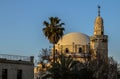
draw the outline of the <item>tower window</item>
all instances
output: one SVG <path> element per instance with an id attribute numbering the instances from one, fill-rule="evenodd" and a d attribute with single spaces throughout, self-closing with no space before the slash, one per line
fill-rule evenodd
<path id="1" fill-rule="evenodd" d="M 69 53 L 69 49 L 67 48 L 66 47 L 65 53 Z"/>
<path id="2" fill-rule="evenodd" d="M 78 52 L 81 53 L 82 52 L 82 48 L 80 47 Z"/>
<path id="3" fill-rule="evenodd" d="M 107 39 L 103 39 L 102 42 L 107 42 Z"/>

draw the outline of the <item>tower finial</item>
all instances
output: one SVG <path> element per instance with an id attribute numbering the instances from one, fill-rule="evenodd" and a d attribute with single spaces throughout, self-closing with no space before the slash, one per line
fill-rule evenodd
<path id="1" fill-rule="evenodd" d="M 100 6 L 98 4 L 98 16 L 100 16 Z"/>

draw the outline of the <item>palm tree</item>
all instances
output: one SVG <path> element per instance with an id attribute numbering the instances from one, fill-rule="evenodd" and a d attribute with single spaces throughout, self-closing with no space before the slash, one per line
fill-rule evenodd
<path id="1" fill-rule="evenodd" d="M 60 23 L 61 20 L 57 17 L 51 17 L 49 18 L 50 22 L 44 21 L 43 24 L 47 27 L 43 28 L 43 32 L 46 38 L 47 37 L 49 41 L 49 42 L 53 44 L 53 61 L 55 64 L 55 45 L 58 41 L 63 35 L 64 33 L 63 32 L 65 29 L 61 26 L 65 24 L 64 23 Z"/>
<path id="2" fill-rule="evenodd" d="M 55 79 L 71 79 L 74 75 L 74 74 L 73 70 L 76 63 L 74 62 L 72 57 L 71 56 L 67 57 L 63 54 L 61 54 L 58 58 L 55 64 L 53 62 L 52 67 L 52 69 L 51 67 L 49 71 L 52 73 L 56 72 L 55 73 Z"/>

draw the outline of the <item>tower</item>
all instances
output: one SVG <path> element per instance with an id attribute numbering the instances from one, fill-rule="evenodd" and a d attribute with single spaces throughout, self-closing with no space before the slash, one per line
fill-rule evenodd
<path id="1" fill-rule="evenodd" d="M 106 62 L 108 61 L 108 36 L 106 35 L 104 35 L 104 23 L 102 17 L 100 15 L 100 6 L 98 6 L 98 15 L 95 20 L 94 27 L 94 32 L 93 36 L 90 37 L 90 48 L 92 55 L 92 57 L 93 59 L 102 60 Z"/>

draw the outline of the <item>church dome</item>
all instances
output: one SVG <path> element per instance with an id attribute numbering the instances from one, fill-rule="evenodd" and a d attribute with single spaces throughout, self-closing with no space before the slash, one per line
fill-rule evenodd
<path id="1" fill-rule="evenodd" d="M 74 44 L 87 45 L 90 41 L 89 36 L 88 36 L 85 34 L 80 33 L 76 32 L 72 32 L 74 33 L 69 33 L 65 35 L 59 40 L 57 44 L 62 45 L 72 45 L 74 42 Z"/>

